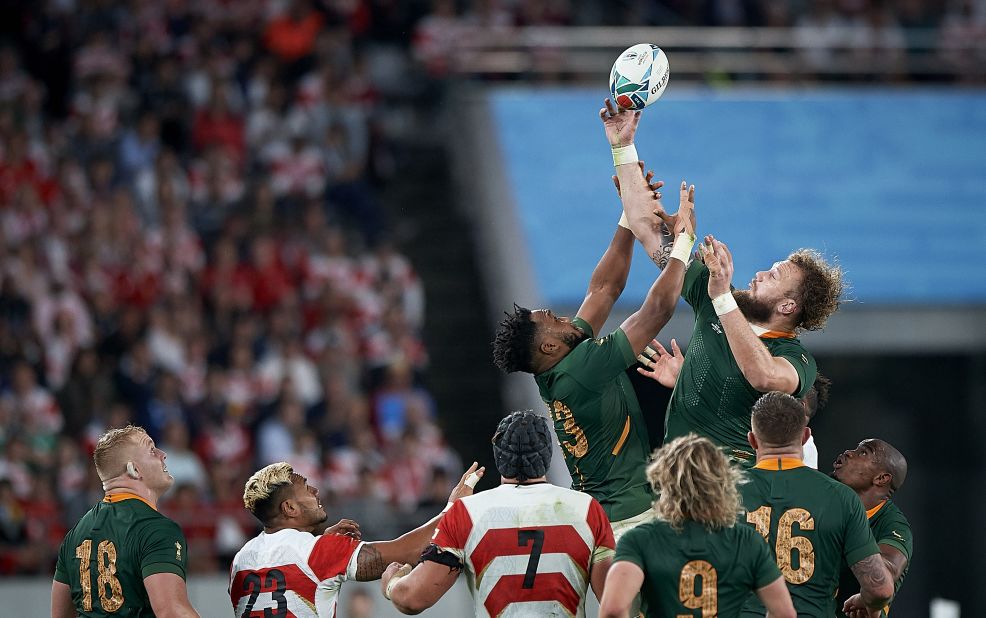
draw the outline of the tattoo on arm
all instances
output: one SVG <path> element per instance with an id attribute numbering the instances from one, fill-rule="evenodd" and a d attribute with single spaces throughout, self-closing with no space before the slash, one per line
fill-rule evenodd
<path id="1" fill-rule="evenodd" d="M 851 569 L 860 584 L 863 599 L 872 598 L 872 593 L 868 592 L 884 586 L 890 582 L 890 577 L 883 558 L 880 554 L 874 554 L 852 565 Z"/>
<path id="2" fill-rule="evenodd" d="M 673 246 L 674 236 L 665 224 L 659 226 L 661 246 L 659 250 L 652 253 L 651 257 L 652 261 L 656 264 L 663 270 L 668 264 Z"/>
<path id="3" fill-rule="evenodd" d="M 386 569 L 387 565 L 384 560 L 379 550 L 371 543 L 366 543 L 361 548 L 357 558 L 357 562 L 356 581 L 372 581 L 380 578 Z"/>

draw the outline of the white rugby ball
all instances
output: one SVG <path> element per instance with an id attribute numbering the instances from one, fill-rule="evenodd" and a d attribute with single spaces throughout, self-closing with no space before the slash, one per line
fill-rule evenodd
<path id="1" fill-rule="evenodd" d="M 655 44 L 642 43 L 631 46 L 621 53 L 612 67 L 609 86 L 612 97 L 615 103 L 624 109 L 639 110 L 649 105 L 661 97 L 668 83 L 670 74 L 668 60 L 664 51 Z"/>

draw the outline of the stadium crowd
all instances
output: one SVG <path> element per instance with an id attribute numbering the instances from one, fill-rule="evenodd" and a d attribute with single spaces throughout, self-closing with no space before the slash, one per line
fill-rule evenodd
<path id="1" fill-rule="evenodd" d="M 365 534 L 387 539 L 403 531 L 396 519 L 438 501 L 444 505 L 451 482 L 446 471 L 460 466 L 434 422 L 434 404 L 421 380 L 429 360 L 419 335 L 424 313 L 423 288 L 410 262 L 395 249 L 377 194 L 381 175 L 380 96 L 366 70 L 364 48 L 372 41 L 386 45 L 388 24 L 365 5 L 336 9 L 304 2 L 119 2 L 93 1 L 26 4 L 0 54 L 0 245 L 0 573 L 49 573 L 64 532 L 102 495 L 90 461 L 94 440 L 107 428 L 132 422 L 145 427 L 165 452 L 176 484 L 162 510 L 181 524 L 190 542 L 191 571 L 222 569 L 258 526 L 242 505 L 242 484 L 256 467 L 287 459 L 322 490 L 331 511 L 360 520 Z"/>
<path id="2" fill-rule="evenodd" d="M 461 462 L 444 442 L 424 379 L 429 360 L 420 335 L 425 310 L 422 285 L 410 263 L 396 248 L 378 188 L 395 172 L 387 166 L 388 93 L 395 87 L 384 80 L 415 59 L 433 75 L 442 75 L 444 53 L 461 26 L 582 25 L 591 23 L 674 25 L 811 25 L 824 30 L 826 19 L 861 22 L 878 17 L 895 32 L 908 27 L 933 27 L 980 37 L 985 19 L 981 2 L 843 0 L 830 2 L 739 1 L 610 3 L 561 0 L 396 2 L 385 0 L 197 0 L 147 1 L 67 0 L 14 4 L 5 10 L 0 63 L 0 440 L 0 574 L 51 572 L 56 548 L 67 530 L 102 494 L 89 457 L 95 440 L 106 428 L 132 422 L 142 425 L 166 452 L 176 487 L 162 506 L 189 537 L 192 571 L 221 569 L 257 527 L 240 500 L 243 482 L 256 467 L 284 459 L 321 488 L 330 513 L 358 520 L 368 538 L 391 538 L 404 530 L 403 516 L 443 506 Z"/>

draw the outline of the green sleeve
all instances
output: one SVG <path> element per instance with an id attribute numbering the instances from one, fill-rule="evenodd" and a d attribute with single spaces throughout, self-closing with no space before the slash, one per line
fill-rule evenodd
<path id="1" fill-rule="evenodd" d="M 797 372 L 799 379 L 799 388 L 793 395 L 797 398 L 802 398 L 813 385 L 817 375 L 817 367 L 815 359 L 800 345 L 792 342 L 779 345 L 771 352 L 773 356 L 780 357 L 788 360 Z"/>
<path id="2" fill-rule="evenodd" d="M 704 263 L 695 258 L 687 268 L 684 278 L 681 295 L 686 301 L 690 305 L 697 311 L 704 304 L 712 302 L 708 295 L 708 286 L 709 272 Z"/>
<path id="3" fill-rule="evenodd" d="M 142 578 L 159 573 L 173 573 L 185 579 L 186 575 L 188 552 L 187 542 L 178 524 L 173 521 L 163 517 L 150 523 L 141 534 L 142 539 L 139 550 L 139 558 Z"/>
<path id="4" fill-rule="evenodd" d="M 636 357 L 625 334 L 620 328 L 604 338 L 586 340 L 575 347 L 556 367 L 558 371 L 567 375 L 585 387 L 593 390 L 597 390 L 611 383 L 614 378 L 622 373 L 636 362 Z"/>
<path id="5" fill-rule="evenodd" d="M 908 520 L 899 512 L 896 516 L 881 524 L 878 528 L 873 530 L 877 544 L 890 546 L 902 552 L 909 562 L 913 551 L 913 538 L 911 529 Z"/>
<path id="6" fill-rule="evenodd" d="M 845 505 L 844 551 L 843 556 L 847 565 L 851 567 L 860 561 L 872 555 L 879 554 L 879 550 L 868 523 L 865 510 L 858 496 L 849 487 L 841 487 L 840 491 Z"/>
<path id="7" fill-rule="evenodd" d="M 581 317 L 576 317 L 571 321 L 574 325 L 582 329 L 585 334 L 590 337 L 594 337 L 595 334 L 591 325 Z"/>
<path id="8" fill-rule="evenodd" d="M 69 585 L 70 583 L 66 569 L 64 554 L 66 542 L 68 537 L 64 540 L 60 546 L 53 578 L 56 581 Z"/>
<path id="9" fill-rule="evenodd" d="M 613 562 L 625 561 L 634 564 L 646 573 L 643 548 L 641 543 L 638 541 L 638 537 L 642 537 L 643 531 L 638 528 L 634 528 L 626 532 L 620 539 L 617 544 L 615 556 Z"/>
<path id="10" fill-rule="evenodd" d="M 765 539 L 751 527 L 743 526 L 748 538 L 747 542 L 751 547 L 754 589 L 757 590 L 776 581 L 781 575 L 775 559 Z"/>

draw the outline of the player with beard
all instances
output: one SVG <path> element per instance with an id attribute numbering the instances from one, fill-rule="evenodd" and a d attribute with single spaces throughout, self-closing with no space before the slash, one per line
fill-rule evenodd
<path id="1" fill-rule="evenodd" d="M 607 99 L 607 106 L 599 112 L 613 153 L 625 216 L 605 254 L 592 273 L 585 299 L 574 318 L 558 317 L 549 309 L 530 310 L 519 306 L 500 324 L 493 345 L 494 364 L 507 373 L 520 371 L 533 374 L 543 400 L 547 405 L 575 490 L 586 492 L 599 501 L 612 524 L 617 539 L 624 530 L 650 518 L 651 495 L 643 468 L 651 448 L 640 406 L 625 372 L 673 314 L 694 238 L 694 186 L 681 185 L 679 213 L 668 216 L 653 199 L 653 190 L 642 177 L 635 154 L 628 159 L 640 114 L 614 108 Z M 594 340 L 626 284 L 635 235 L 651 256 L 658 256 L 661 247 L 660 228 L 664 220 L 676 238 L 671 260 L 649 291 L 641 307 L 608 336 Z"/>
<path id="2" fill-rule="evenodd" d="M 894 581 L 894 595 L 898 592 L 909 567 L 913 551 L 913 537 L 909 521 L 897 505 L 891 498 L 903 485 L 907 472 L 907 462 L 903 455 L 889 443 L 878 439 L 865 439 L 854 449 L 843 452 L 834 462 L 832 476 L 854 490 L 862 501 L 870 527 L 882 557 Z M 861 604 L 859 593 L 853 594 L 859 587 L 848 566 L 844 566 L 840 579 L 838 608 L 844 610 L 849 607 L 851 616 L 888 616 L 889 606 L 879 611 L 866 610 Z"/>
<path id="3" fill-rule="evenodd" d="M 51 613 L 52 618 L 128 616 L 140 617 L 199 618 L 189 601 L 185 581 L 188 555 L 186 540 L 178 524 L 158 512 L 156 503 L 175 482 L 165 463 L 167 455 L 158 448 L 143 428 L 129 425 L 107 431 L 96 443 L 92 458 L 106 495 L 68 532 L 60 548 L 52 586 Z"/>
<path id="4" fill-rule="evenodd" d="M 250 616 L 254 613 L 301 618 L 333 618 L 342 582 L 349 580 L 367 581 L 379 579 L 390 562 L 415 562 L 427 546 L 441 517 L 441 513 L 422 526 L 391 541 L 361 542 L 357 523 L 345 519 L 325 530 L 327 515 L 318 498 L 318 490 L 312 486 L 287 463 L 279 462 L 259 470 L 247 481 L 244 492 L 244 505 L 265 527 L 260 534 L 246 543 L 233 559 L 229 592 L 235 616 Z M 450 494 L 448 510 L 458 498 L 472 494 L 472 489 L 485 470 L 473 463 Z"/>
<path id="5" fill-rule="evenodd" d="M 811 249 L 800 249 L 755 276 L 746 290 L 736 290 L 731 285 L 733 270 L 732 257 L 726 245 L 709 235 L 699 249 L 704 260 L 695 260 L 688 267 L 681 295 L 695 311 L 694 328 L 667 412 L 665 442 L 692 432 L 708 437 L 726 450 L 730 457 L 748 467 L 755 465 L 755 456 L 747 442 L 751 406 L 764 392 L 779 391 L 802 399 L 812 387 L 817 373 L 815 360 L 797 337 L 797 332 L 819 330 L 838 308 L 843 291 L 842 272 Z"/>

